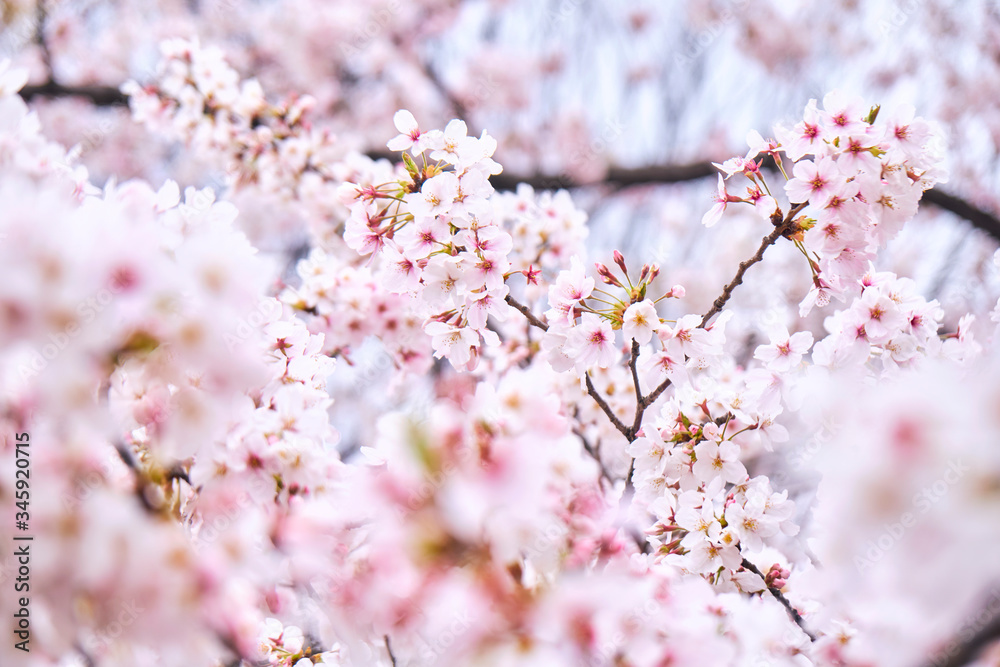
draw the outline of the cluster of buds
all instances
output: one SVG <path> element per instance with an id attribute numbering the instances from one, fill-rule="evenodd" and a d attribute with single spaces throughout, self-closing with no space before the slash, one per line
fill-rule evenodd
<path id="1" fill-rule="evenodd" d="M 782 589 L 787 584 L 787 580 L 790 575 L 790 570 L 781 567 L 778 563 L 772 565 L 766 574 L 765 579 L 766 585 L 770 588 Z"/>
<path id="2" fill-rule="evenodd" d="M 604 293 L 612 298 L 610 312 L 607 313 L 614 329 L 621 329 L 626 320 L 626 313 L 633 304 L 640 304 L 646 300 L 647 289 L 660 272 L 658 264 L 643 264 L 638 280 L 633 285 L 622 252 L 615 250 L 613 256 L 615 264 L 622 270 L 624 282 L 614 275 L 607 266 L 599 262 L 595 263 L 598 273 L 604 284 L 622 289 L 626 292 L 625 298 L 617 298 L 605 292 Z M 662 299 L 671 298 L 682 298 L 685 294 L 685 289 L 680 285 L 676 285 L 659 298 L 649 304 L 648 310 L 653 310 L 654 316 L 656 311 L 652 307 Z"/>

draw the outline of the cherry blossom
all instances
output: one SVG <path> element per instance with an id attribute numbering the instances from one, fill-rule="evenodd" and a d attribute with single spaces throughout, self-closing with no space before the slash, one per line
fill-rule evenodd
<path id="1" fill-rule="evenodd" d="M 558 47 L 543 61 L 504 53 L 453 60 L 481 14 L 500 43 L 508 9 L 333 2 L 290 13 L 283 3 L 253 3 L 206 26 L 192 21 L 206 3 L 166 3 L 155 34 L 201 35 L 162 42 L 158 67 L 140 74 L 115 64 L 133 122 L 104 133 L 121 178 L 93 177 L 89 166 L 110 166 L 83 144 L 69 150 L 47 136 L 74 126 L 72 114 L 19 90 L 37 75 L 88 83 L 106 66 L 149 37 L 143 13 L 126 1 L 119 15 L 76 20 L 54 4 L 22 57 L 32 72 L 0 62 L 0 266 L 0 387 L 4 433 L 31 432 L 31 527 L 48 551 L 32 562 L 32 652 L 39 664 L 290 665 L 921 664 L 947 650 L 997 571 L 989 527 L 996 508 L 995 334 L 1000 302 L 980 284 L 996 267 L 983 263 L 962 290 L 991 297 L 964 310 L 911 260 L 939 244 L 928 216 L 916 219 L 924 192 L 944 180 L 942 127 L 888 95 L 884 110 L 834 91 L 766 135 L 750 131 L 746 156 L 721 160 L 714 201 L 705 208 L 645 184 L 548 191 L 530 169 L 578 187 L 577 175 L 632 161 L 616 128 L 572 165 L 559 156 L 566 144 L 587 146 L 586 115 L 560 111 L 541 132 L 532 124 L 566 65 Z M 716 39 L 746 41 L 746 56 L 767 70 L 813 49 L 769 3 L 722 20 L 739 26 Z M 961 125 L 957 108 L 946 120 L 960 185 L 975 194 L 977 155 L 961 132 L 987 136 L 991 126 Z M 627 24 L 640 61 L 649 25 L 669 29 L 654 12 L 635 6 Z M 736 217 L 724 235 L 683 236 L 700 212 L 704 228 Z M 747 127 L 720 121 L 712 154 Z M 645 115 L 646 75 L 637 63 L 635 108 Z M 16 439 L 4 437 L 3 468 L 15 470 Z M 903 41 L 884 39 L 889 77 Z M 23 658 L 9 642 L 0 648 L 4 665 Z M 968 577 L 930 577 L 962 562 Z M 974 255 L 982 243 L 962 243 L 952 255 Z M 627 209 L 627 234 L 607 222 Z M 13 475 L 5 475 L 0 496 L 14 498 Z M 5 19 L 37 14 L 15 3 Z M 103 36 L 101 49 L 82 49 L 91 34 Z M 2 597 L 8 622 L 18 601 Z"/>

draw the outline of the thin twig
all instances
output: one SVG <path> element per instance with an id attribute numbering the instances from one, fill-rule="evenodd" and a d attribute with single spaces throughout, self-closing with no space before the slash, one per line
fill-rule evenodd
<path id="1" fill-rule="evenodd" d="M 768 585 L 768 590 L 774 598 L 778 600 L 785 608 L 791 618 L 813 642 L 816 641 L 816 636 L 807 629 L 804 620 L 800 614 L 791 604 L 779 589 Z M 766 578 L 754 564 L 745 558 L 742 561 L 742 566 L 746 569 L 761 577 L 766 583 Z"/>
<path id="2" fill-rule="evenodd" d="M 724 308 L 736 287 L 742 283 L 745 274 L 749 267 L 762 260 L 764 251 L 771 245 L 790 228 L 795 216 L 804 208 L 806 204 L 799 204 L 791 208 L 780 224 L 776 226 L 774 230 L 763 239 L 755 255 L 745 261 L 740 263 L 738 271 L 731 282 L 725 286 L 722 294 L 716 299 L 708 312 L 704 315 L 698 328 L 704 328 L 710 319 Z M 662 383 L 640 401 L 641 409 L 645 410 L 650 405 L 671 385 L 671 378 L 666 378 Z"/>
<path id="3" fill-rule="evenodd" d="M 593 384 L 589 373 L 585 373 L 585 380 L 588 394 L 593 397 L 597 403 L 609 418 L 614 426 L 624 435 L 631 440 L 630 435 L 631 431 L 615 414 L 604 398 L 596 389 Z M 506 302 L 524 315 L 531 324 L 545 331 L 549 330 L 547 325 L 539 319 L 524 305 L 520 303 L 510 295 L 506 295 Z"/>
<path id="4" fill-rule="evenodd" d="M 395 667 L 397 663 L 396 659 L 392 650 L 390 640 L 387 634 L 384 637 L 385 646 L 392 665 Z"/>
<path id="5" fill-rule="evenodd" d="M 609 470 L 606 467 L 600 457 L 599 452 L 595 446 L 591 444 L 581 430 L 575 427 L 572 431 L 580 440 L 584 449 L 595 461 L 598 465 L 600 470 L 601 476 L 609 482 L 613 486 L 615 481 Z"/>
<path id="6" fill-rule="evenodd" d="M 604 398 L 600 394 L 593 385 L 589 372 L 585 373 L 585 380 L 588 393 L 597 403 L 605 413 L 613 424 L 625 437 L 630 439 L 631 431 L 615 414 Z"/>
<path id="7" fill-rule="evenodd" d="M 791 228 L 794 218 L 807 204 L 801 203 L 792 207 L 782 221 L 776 225 L 774 230 L 763 239 L 756 253 L 750 258 L 740 263 L 738 271 L 732 281 L 726 285 L 721 295 L 714 301 L 711 309 L 704 315 L 699 328 L 704 328 L 710 319 L 724 308 L 736 287 L 742 283 L 745 272 L 753 265 L 761 261 L 767 248 L 772 245 Z"/>

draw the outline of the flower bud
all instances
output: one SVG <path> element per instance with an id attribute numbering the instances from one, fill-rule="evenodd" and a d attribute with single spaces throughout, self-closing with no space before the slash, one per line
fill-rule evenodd
<path id="1" fill-rule="evenodd" d="M 600 276 L 605 284 L 613 285 L 619 287 L 623 287 L 619 280 L 611 274 L 610 270 L 606 266 L 599 262 L 595 262 L 595 265 Z"/>
<path id="2" fill-rule="evenodd" d="M 616 249 L 613 253 L 614 262 L 622 269 L 624 274 L 627 276 L 628 274 L 623 255 Z"/>

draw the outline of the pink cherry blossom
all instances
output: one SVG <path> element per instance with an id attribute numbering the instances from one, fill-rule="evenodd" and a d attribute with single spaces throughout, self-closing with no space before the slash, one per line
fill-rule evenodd
<path id="1" fill-rule="evenodd" d="M 576 358 L 578 365 L 585 367 L 596 365 L 602 368 L 606 368 L 616 361 L 619 353 L 615 341 L 615 336 L 610 323 L 606 319 L 590 313 L 585 313 L 579 324 L 571 329 L 568 336 L 567 345 L 572 354 Z"/>
<path id="2" fill-rule="evenodd" d="M 840 187 L 845 179 L 841 174 L 834 159 L 829 157 L 824 157 L 814 161 L 801 161 L 796 163 L 793 170 L 794 178 L 785 184 L 785 190 L 791 202 L 814 202 L 818 204 L 825 204 L 830 195 Z"/>

